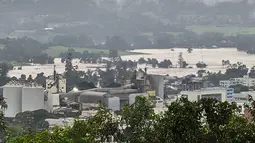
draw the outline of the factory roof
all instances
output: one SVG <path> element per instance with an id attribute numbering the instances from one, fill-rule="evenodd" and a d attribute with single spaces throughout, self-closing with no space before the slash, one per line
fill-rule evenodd
<path id="1" fill-rule="evenodd" d="M 137 91 L 137 89 L 133 89 L 120 87 L 118 88 L 100 88 L 90 89 L 90 91 L 104 92 L 108 92 L 112 94 L 123 94 L 136 93 Z"/>
<path id="2" fill-rule="evenodd" d="M 79 95 L 82 96 L 102 96 L 100 97 L 105 96 L 107 95 L 107 92 L 103 92 L 91 91 L 84 91 Z"/>
<path id="3" fill-rule="evenodd" d="M 83 91 L 78 91 L 74 92 L 70 92 L 66 93 L 61 93 L 60 96 L 76 96 L 80 95 Z"/>
<path id="4" fill-rule="evenodd" d="M 136 93 L 137 91 L 137 89 L 123 89 L 119 90 L 110 90 L 109 92 L 112 94 L 123 94 Z"/>

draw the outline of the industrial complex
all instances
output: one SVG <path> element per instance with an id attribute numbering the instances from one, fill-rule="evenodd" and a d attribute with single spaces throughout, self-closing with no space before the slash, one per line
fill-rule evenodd
<path id="1" fill-rule="evenodd" d="M 244 78 L 232 79 L 228 81 L 220 81 L 220 87 L 216 87 L 198 77 L 188 76 L 181 78 L 172 77 L 165 75 L 147 74 L 146 69 L 140 69 L 135 72 L 135 80 L 128 84 L 123 85 L 120 87 L 116 87 L 106 88 L 98 87 L 85 90 L 80 90 L 76 88 L 69 92 L 67 92 L 67 84 L 65 76 L 57 74 L 55 70 L 52 76 L 47 77 L 45 87 L 34 83 L 21 83 L 16 81 L 12 81 L 0 88 L 1 95 L 5 98 L 8 108 L 4 111 L 6 117 L 14 118 L 18 113 L 43 109 L 60 117 L 59 119 L 47 119 L 50 125 L 50 126 L 59 125 L 64 125 L 64 122 L 72 123 L 74 118 L 73 117 L 87 118 L 95 114 L 99 107 L 100 103 L 113 112 L 119 112 L 125 103 L 130 105 L 134 103 L 137 96 L 142 96 L 151 101 L 154 108 L 155 113 L 163 112 L 166 110 L 165 106 L 178 99 L 184 97 L 191 101 L 198 101 L 203 98 L 214 98 L 220 101 L 236 102 L 243 114 L 244 114 L 244 105 L 248 104 L 249 96 L 255 97 L 255 92 L 247 92 L 235 93 L 228 85 L 241 84 L 253 84 L 253 79 Z"/>

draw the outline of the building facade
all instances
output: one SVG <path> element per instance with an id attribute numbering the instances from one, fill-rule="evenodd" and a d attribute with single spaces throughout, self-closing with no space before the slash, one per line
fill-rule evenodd
<path id="1" fill-rule="evenodd" d="M 247 76 L 243 76 L 245 77 L 237 78 L 232 78 L 228 80 L 221 80 L 219 83 L 220 86 L 222 87 L 226 87 L 226 88 L 232 85 L 240 85 L 238 84 L 245 86 L 252 87 L 250 86 L 255 86 L 255 78 L 251 78 Z"/>
<path id="2" fill-rule="evenodd" d="M 183 97 L 185 97 L 190 101 L 197 101 L 203 98 L 214 98 L 218 100 L 223 102 L 226 101 L 226 89 L 224 88 L 215 87 L 213 88 L 201 88 L 201 90 L 187 91 L 181 91 L 180 95 Z"/>

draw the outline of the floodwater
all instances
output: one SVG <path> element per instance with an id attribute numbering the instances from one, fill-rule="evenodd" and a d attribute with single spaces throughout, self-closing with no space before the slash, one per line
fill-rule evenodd
<path id="1" fill-rule="evenodd" d="M 146 58 L 144 59 L 151 58 L 155 58 L 159 61 L 166 59 L 170 59 L 174 65 L 178 65 L 177 64 L 179 53 L 183 53 L 184 60 L 188 62 L 189 66 L 191 66 L 194 68 L 179 69 L 181 68 L 172 68 L 166 69 L 158 68 L 154 68 L 147 66 L 148 73 L 159 74 L 168 74 L 171 76 L 184 76 L 192 73 L 195 74 L 199 69 L 194 65 L 201 60 L 209 66 L 205 70 L 213 72 L 217 72 L 220 70 L 224 73 L 226 68 L 221 65 L 222 60 L 228 60 L 232 63 L 241 62 L 247 65 L 247 67 L 251 67 L 255 65 L 255 55 L 249 55 L 244 52 L 237 51 L 235 48 L 229 48 L 207 49 L 194 49 L 191 54 L 187 52 L 187 49 L 181 48 L 175 48 L 174 52 L 169 49 L 143 49 L 135 50 L 132 52 L 146 53 L 139 55 L 134 55 L 122 56 L 122 60 L 133 60 L 137 61 L 141 57 Z M 53 74 L 53 65 L 45 65 L 23 66 L 22 70 L 11 70 L 9 73 L 10 76 L 14 76 L 19 77 L 23 74 L 30 75 L 30 74 L 34 77 L 39 73 L 44 72 L 45 76 Z M 73 66 L 78 65 L 78 70 L 86 71 L 89 69 L 94 69 L 103 65 L 98 64 L 82 64 L 77 61 L 79 60 L 73 60 Z M 58 57 L 56 60 L 55 58 L 56 71 L 59 73 L 63 73 L 65 69 L 65 64 L 61 63 L 61 61 Z M 139 68 L 145 68 L 145 65 L 139 65 Z"/>
<path id="2" fill-rule="evenodd" d="M 158 74 L 168 74 L 171 76 L 184 76 L 192 73 L 196 74 L 199 69 L 197 68 L 196 67 L 196 63 L 200 61 L 202 61 L 208 65 L 205 69 L 206 70 L 212 72 L 216 72 L 220 71 L 225 72 L 226 68 L 222 66 L 222 60 L 228 60 L 232 63 L 241 62 L 248 66 L 246 67 L 251 67 L 255 65 L 255 55 L 249 55 L 244 52 L 237 51 L 237 49 L 235 48 L 228 48 L 206 49 L 193 49 L 192 53 L 188 53 L 186 48 L 175 48 L 173 52 L 169 49 L 150 49 L 134 50 L 134 52 L 146 53 L 146 55 L 137 55 L 123 56 L 122 59 L 127 60 L 137 60 L 141 57 L 146 58 L 144 59 L 151 58 L 155 58 L 159 61 L 161 61 L 165 59 L 169 59 L 172 61 L 173 65 L 177 65 L 178 57 L 181 52 L 183 53 L 183 58 L 189 65 L 193 67 L 194 68 L 185 68 L 187 69 L 175 68 L 163 69 L 147 67 L 149 73 Z"/>

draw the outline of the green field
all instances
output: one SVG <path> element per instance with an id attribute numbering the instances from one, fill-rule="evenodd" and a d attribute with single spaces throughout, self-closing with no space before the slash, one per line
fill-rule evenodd
<path id="1" fill-rule="evenodd" d="M 50 47 L 46 50 L 44 52 L 48 54 L 50 56 L 55 57 L 59 57 L 60 53 L 63 53 L 68 52 L 68 48 L 70 47 L 58 46 L 53 46 L 55 47 Z M 99 49 L 87 48 L 71 47 L 72 48 L 77 52 L 81 52 L 81 53 L 85 51 L 87 51 L 91 53 L 98 53 L 102 52 L 107 53 L 109 52 L 109 50 Z M 122 55 L 127 55 L 142 54 L 142 53 L 131 52 L 125 51 L 119 51 L 119 55 L 124 56 Z"/>
<path id="2" fill-rule="evenodd" d="M 255 34 L 255 27 L 245 27 L 229 26 L 209 26 L 197 25 L 193 26 L 190 26 L 186 28 L 192 31 L 198 33 L 196 34 L 201 34 L 207 32 L 217 32 L 222 33 L 227 36 L 231 35 L 244 34 Z"/>
<path id="3" fill-rule="evenodd" d="M 198 34 L 202 34 L 206 32 L 213 32 L 222 33 L 226 36 L 241 34 L 255 34 L 255 27 L 247 27 L 229 26 L 224 26 L 206 25 L 192 25 L 194 26 L 189 26 L 185 28 L 189 30 L 190 30 Z M 140 35 L 147 36 L 153 36 L 153 32 L 145 32 L 147 33 L 143 33 Z M 169 34 L 177 35 L 180 33 L 176 32 L 163 32 Z"/>

